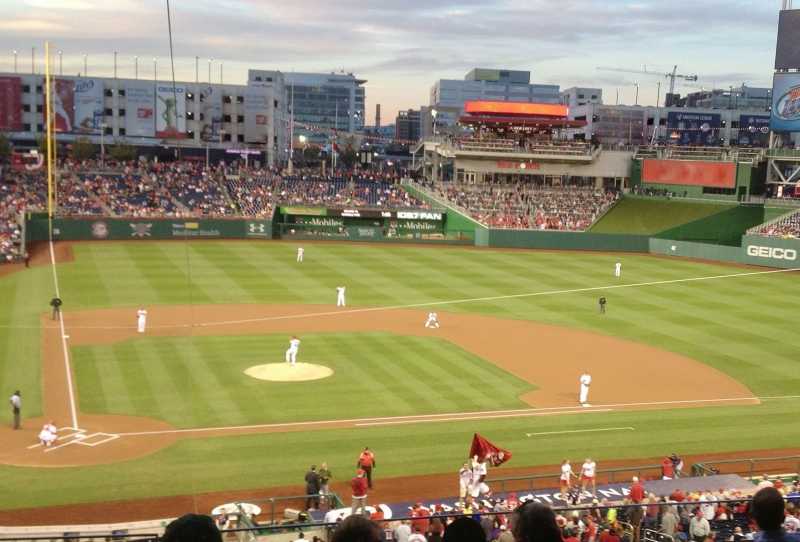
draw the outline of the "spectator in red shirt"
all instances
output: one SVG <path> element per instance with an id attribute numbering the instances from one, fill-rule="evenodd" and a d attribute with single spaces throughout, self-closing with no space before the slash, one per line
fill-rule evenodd
<path id="1" fill-rule="evenodd" d="M 427 508 L 423 507 L 421 502 L 417 502 L 412 508 L 411 514 L 412 518 L 412 532 L 419 528 L 419 532 L 423 533 L 427 533 L 429 529 L 429 520 L 430 514 Z"/>
<path id="2" fill-rule="evenodd" d="M 643 515 L 643 511 L 641 506 L 632 506 L 628 511 L 629 520 L 634 529 L 633 538 L 633 542 L 639 542 L 640 538 L 640 532 Z M 638 477 L 634 476 L 632 479 L 632 484 L 629 491 L 629 498 L 633 504 L 641 504 L 644 499 L 645 494 L 643 485 L 639 481 Z"/>
<path id="3" fill-rule="evenodd" d="M 629 496 L 632 502 L 636 504 L 640 503 L 644 500 L 645 494 L 644 488 L 639 479 L 635 475 L 632 479 L 632 484 L 629 491 Z"/>
<path id="4" fill-rule="evenodd" d="M 357 464 L 357 468 L 362 469 L 366 474 L 369 490 L 373 488 L 372 479 L 372 469 L 376 466 L 374 453 L 366 446 L 364 450 L 360 455 Z"/>
<path id="5" fill-rule="evenodd" d="M 671 493 L 669 497 L 671 501 L 678 502 L 682 502 L 686 499 L 684 492 L 679 488 L 678 488 Z"/>
<path id="6" fill-rule="evenodd" d="M 367 491 L 367 481 L 364 476 L 365 474 L 363 470 L 359 469 L 355 477 L 351 479 L 352 499 L 351 514 L 355 515 L 357 513 L 364 514 L 366 513 Z"/>
<path id="7" fill-rule="evenodd" d="M 620 538 L 616 534 L 615 530 L 613 528 L 609 529 L 605 529 L 600 536 L 599 542 L 620 542 Z"/>

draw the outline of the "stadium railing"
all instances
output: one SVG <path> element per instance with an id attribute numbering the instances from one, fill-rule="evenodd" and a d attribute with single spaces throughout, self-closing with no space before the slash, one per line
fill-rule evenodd
<path id="1" fill-rule="evenodd" d="M 692 476 L 702 476 L 718 474 L 737 474 L 751 478 L 767 474 L 775 475 L 780 474 L 793 474 L 800 473 L 800 455 L 787 455 L 789 456 L 761 457 L 735 459 L 709 460 L 693 464 L 691 468 Z"/>
<path id="2" fill-rule="evenodd" d="M 552 487 L 553 481 L 559 479 L 560 473 L 552 473 L 496 478 L 486 479 L 487 483 L 492 485 L 495 491 L 500 492 L 537 489 L 537 482 L 542 481 L 541 490 Z M 597 469 L 598 480 L 613 483 L 621 481 L 629 481 L 633 475 L 643 479 L 647 476 L 661 475 L 661 465 L 643 465 L 645 466 L 602 469 Z"/>

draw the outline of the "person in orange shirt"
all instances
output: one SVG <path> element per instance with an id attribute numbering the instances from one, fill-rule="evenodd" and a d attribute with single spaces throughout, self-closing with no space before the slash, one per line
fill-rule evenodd
<path id="1" fill-rule="evenodd" d="M 372 481 L 372 470 L 376 465 L 374 453 L 366 446 L 364 450 L 360 453 L 356 467 L 362 469 L 366 473 L 368 488 L 372 489 L 373 486 Z"/>

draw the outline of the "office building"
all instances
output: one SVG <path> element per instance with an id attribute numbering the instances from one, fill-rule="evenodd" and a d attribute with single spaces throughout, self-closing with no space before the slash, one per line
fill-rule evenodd
<path id="1" fill-rule="evenodd" d="M 419 140 L 421 136 L 421 116 L 419 110 L 410 109 L 406 111 L 399 111 L 395 124 L 395 139 L 403 141 L 410 141 L 415 142 Z"/>
<path id="2" fill-rule="evenodd" d="M 570 108 L 591 104 L 602 104 L 602 89 L 598 88 L 573 87 L 560 91 L 560 103 L 569 107 Z"/>
<path id="3" fill-rule="evenodd" d="M 436 111 L 435 120 L 437 131 L 455 125 L 463 111 L 464 102 L 472 100 L 481 100 L 544 103 L 560 103 L 559 85 L 530 84 L 530 71 L 522 71 L 475 68 L 465 75 L 463 80 L 440 79 L 430 88 L 430 108 Z"/>

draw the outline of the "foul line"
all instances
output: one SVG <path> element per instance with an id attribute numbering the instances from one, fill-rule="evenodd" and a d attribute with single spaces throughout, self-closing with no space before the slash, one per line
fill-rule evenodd
<path id="1" fill-rule="evenodd" d="M 359 423 L 353 424 L 357 427 L 362 427 L 428 423 L 450 422 L 468 420 L 485 420 L 514 417 L 522 417 L 545 416 L 567 414 L 573 414 L 610 412 L 614 409 L 593 409 L 579 408 L 581 409 L 557 410 L 546 412 L 514 413 L 491 415 L 457 416 L 446 418 L 411 420 L 403 420 L 376 422 Z"/>
<path id="2" fill-rule="evenodd" d="M 636 429 L 633 427 L 613 427 L 611 428 L 606 428 L 584 429 L 577 430 L 555 431 L 546 432 L 526 433 L 526 437 L 538 436 L 553 435 L 565 434 L 586 433 L 597 432 L 620 431 L 633 431 Z"/>
<path id="3" fill-rule="evenodd" d="M 234 431 L 246 431 L 262 429 L 300 428 L 310 426 L 342 425 L 351 424 L 358 426 L 395 424 L 402 423 L 429 423 L 435 421 L 452 421 L 509 417 L 523 417 L 533 415 L 582 413 L 588 413 L 635 406 L 664 406 L 671 405 L 773 400 L 786 399 L 800 399 L 800 395 L 758 397 L 754 396 L 744 397 L 708 399 L 600 404 L 587 408 L 576 406 L 544 407 L 540 408 L 463 412 L 385 417 L 325 420 L 232 426 L 226 426 L 116 433 L 121 437 L 128 436 L 153 436 L 158 435 Z"/>
<path id="4" fill-rule="evenodd" d="M 149 326 L 153 329 L 167 329 L 201 327 L 212 327 L 274 321 L 354 314 L 405 309 L 496 301 L 544 296 L 579 293 L 682 283 L 775 274 L 800 271 L 800 268 L 790 268 L 717 275 L 624 284 L 614 284 L 601 286 L 511 294 L 474 298 L 467 298 L 396 305 L 337 310 L 289 315 L 268 316 L 244 319 L 154 326 Z M 73 329 L 132 329 L 136 326 L 73 326 Z M 0 328 L 17 328 L 21 326 L 0 326 Z"/>
<path id="5" fill-rule="evenodd" d="M 59 322 L 61 337 L 62 347 L 64 355 L 64 363 L 66 375 L 72 423 L 72 428 L 79 429 L 77 414 L 70 364 L 69 351 L 67 345 L 65 328 L 63 314 L 59 307 Z M 56 297 L 61 298 L 58 280 L 57 273 L 53 242 L 51 237 L 49 242 L 49 246 L 53 276 Z"/>

